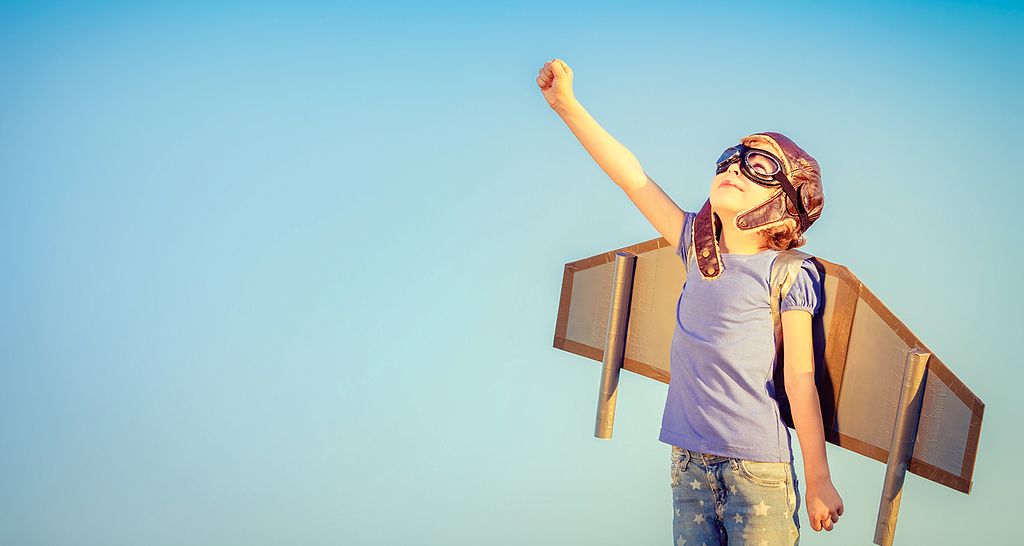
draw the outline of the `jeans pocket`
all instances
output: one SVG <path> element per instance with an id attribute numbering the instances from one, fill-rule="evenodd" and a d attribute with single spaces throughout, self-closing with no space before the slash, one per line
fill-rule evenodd
<path id="1" fill-rule="evenodd" d="M 789 463 L 771 463 L 740 460 L 739 463 L 741 475 L 754 482 L 759 484 L 775 486 L 785 484 L 789 479 Z"/>
<path id="2" fill-rule="evenodd" d="M 676 487 L 680 484 L 682 475 L 686 470 L 689 461 L 690 455 L 686 450 L 673 446 L 671 457 L 671 470 L 672 488 Z"/>

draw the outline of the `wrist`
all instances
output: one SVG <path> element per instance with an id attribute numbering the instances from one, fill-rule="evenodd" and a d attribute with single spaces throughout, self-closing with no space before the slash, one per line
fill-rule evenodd
<path id="1" fill-rule="evenodd" d="M 579 111 L 583 110 L 582 105 L 577 101 L 573 95 L 567 95 L 569 96 L 559 98 L 552 106 L 552 107 L 560 117 L 565 118 L 575 116 Z"/>
<path id="2" fill-rule="evenodd" d="M 805 482 L 808 488 L 818 488 L 831 485 L 831 478 L 829 473 L 826 471 L 823 473 L 815 473 L 805 472 Z"/>

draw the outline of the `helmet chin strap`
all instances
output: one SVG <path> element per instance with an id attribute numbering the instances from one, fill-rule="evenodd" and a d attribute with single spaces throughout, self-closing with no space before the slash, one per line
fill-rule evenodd
<path id="1" fill-rule="evenodd" d="M 710 281 L 719 277 L 723 269 L 718 241 L 718 227 L 721 221 L 713 211 L 709 198 L 695 217 L 692 228 L 692 247 L 701 275 Z M 802 231 L 810 226 L 810 218 L 797 196 L 797 191 L 783 174 L 780 181 L 783 191 L 764 203 L 736 217 L 735 221 L 738 228 L 745 232 L 782 219 L 786 216 L 787 201 L 794 204 L 798 212 Z"/>
<path id="2" fill-rule="evenodd" d="M 765 202 L 741 213 L 736 216 L 736 227 L 743 231 L 754 230 L 781 220 L 793 214 L 786 211 L 790 203 L 796 210 L 799 221 L 800 232 L 805 232 L 811 226 L 811 220 L 799 196 L 798 190 L 792 185 L 784 174 L 779 174 L 779 180 L 782 191 L 775 194 Z"/>
<path id="3" fill-rule="evenodd" d="M 717 278 L 722 272 L 720 253 L 717 243 L 716 223 L 718 218 L 712 213 L 710 198 L 695 217 L 692 227 L 692 240 L 691 244 L 701 275 L 705 278 L 711 280 Z"/>

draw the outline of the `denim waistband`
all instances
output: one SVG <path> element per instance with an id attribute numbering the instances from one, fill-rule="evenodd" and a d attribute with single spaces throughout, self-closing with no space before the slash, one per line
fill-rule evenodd
<path id="1" fill-rule="evenodd" d="M 684 449 L 685 448 L 678 448 L 687 453 L 688 455 L 688 460 L 693 461 L 698 461 L 702 464 L 707 465 L 711 465 L 732 460 L 732 458 L 728 457 L 711 454 L 696 452 Z"/>

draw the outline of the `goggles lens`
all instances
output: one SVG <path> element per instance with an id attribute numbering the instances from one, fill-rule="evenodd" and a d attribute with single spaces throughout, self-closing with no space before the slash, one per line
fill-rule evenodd
<path id="1" fill-rule="evenodd" d="M 781 162 L 773 155 L 765 151 L 740 145 L 726 149 L 718 160 L 716 174 L 720 174 L 728 169 L 732 163 L 739 161 L 741 170 L 746 176 L 759 185 L 773 187 L 781 185 L 775 178 L 782 170 Z"/>

